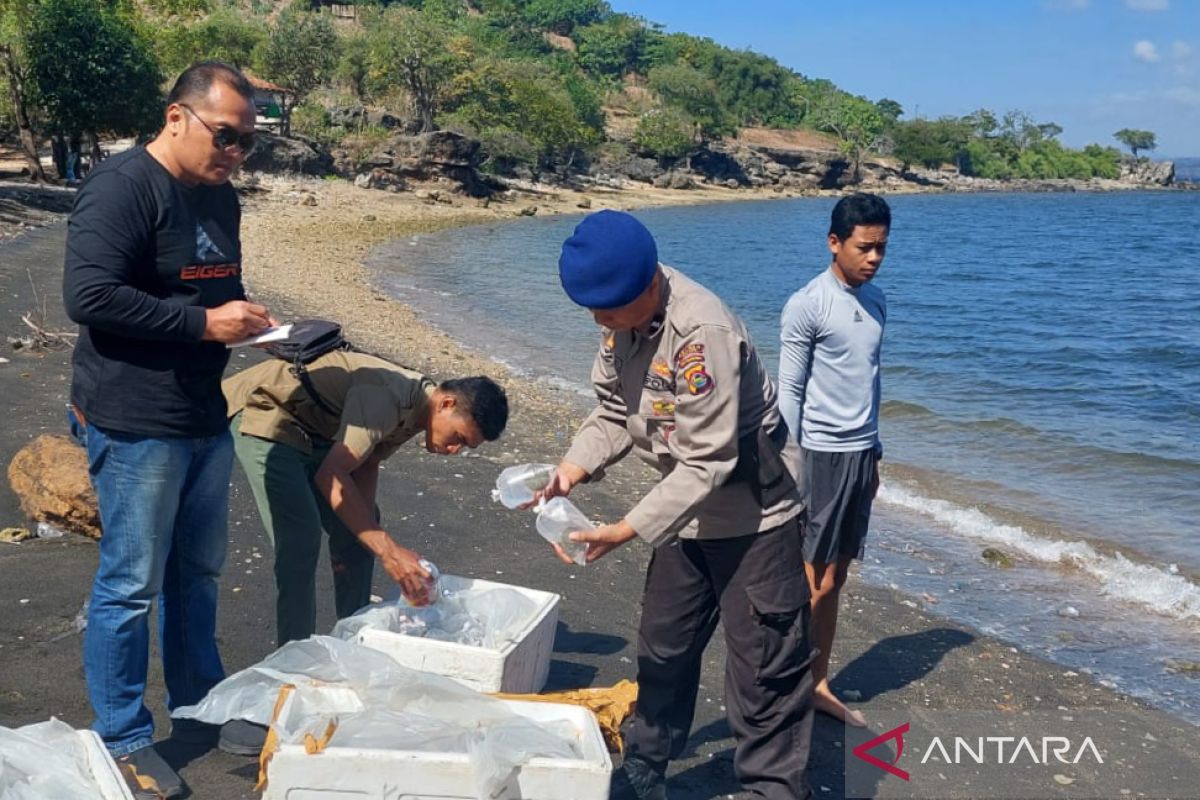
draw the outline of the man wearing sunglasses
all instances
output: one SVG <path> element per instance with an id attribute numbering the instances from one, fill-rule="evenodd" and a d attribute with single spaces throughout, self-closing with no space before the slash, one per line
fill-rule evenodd
<path id="1" fill-rule="evenodd" d="M 79 192 L 68 223 L 63 296 L 68 314 L 80 327 L 71 394 L 75 422 L 84 435 L 104 533 L 90 601 L 83 665 L 97 729 L 137 794 L 151 780 L 162 797 L 183 794 L 183 781 L 154 750 L 154 720 L 144 701 L 149 654 L 149 607 L 156 600 L 168 709 L 199 702 L 225 675 L 215 639 L 217 581 L 225 558 L 229 485 L 233 454 L 221 381 L 231 343 L 262 331 L 272 323 L 266 308 L 248 301 L 241 281 L 240 207 L 229 179 L 252 147 L 255 116 L 252 87 L 237 69 L 219 62 L 199 62 L 183 72 L 168 97 L 163 128 L 153 141 L 107 160 L 92 172 Z M 216 731 L 196 728 L 186 733 L 208 738 Z"/>

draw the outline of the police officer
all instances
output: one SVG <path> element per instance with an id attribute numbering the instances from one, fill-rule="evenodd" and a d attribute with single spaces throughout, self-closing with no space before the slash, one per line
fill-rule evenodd
<path id="1" fill-rule="evenodd" d="M 638 799 L 664 798 L 667 762 L 683 752 L 693 719 L 703 652 L 720 617 L 726 634 L 726 707 L 737 742 L 733 767 L 744 787 L 756 796 L 778 800 L 810 797 L 805 775 L 812 721 L 808 638 L 808 591 L 803 569 L 799 498 L 781 450 L 791 445 L 776 407 L 776 393 L 742 322 L 715 295 L 677 270 L 658 264 L 656 244 L 648 230 L 629 214 L 606 210 L 587 216 L 564 244 L 559 264 L 561 283 L 571 300 L 589 309 L 602 330 L 601 346 L 591 374 L 600 405 L 588 416 L 544 493 L 546 497 L 566 495 L 578 483 L 600 479 L 605 469 L 632 450 L 661 473 L 661 480 L 618 522 L 570 536 L 588 544 L 589 563 L 638 536 L 656 548 L 648 568 L 638 640 L 638 701 L 623 768 Z"/>

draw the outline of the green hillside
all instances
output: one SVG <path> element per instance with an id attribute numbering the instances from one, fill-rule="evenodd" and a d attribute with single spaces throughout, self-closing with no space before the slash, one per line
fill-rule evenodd
<path id="1" fill-rule="evenodd" d="M 989 177 L 1115 177 L 1119 167 L 1115 148 L 1066 149 L 1055 138 L 1062 129 L 1013 111 L 1000 117 L 985 109 L 962 119 L 905 120 L 898 102 L 850 95 L 830 81 L 801 74 L 764 55 L 664 28 L 640 17 L 615 12 L 602 0 L 418 0 L 346 2 L 237 0 L 0 0 L 0 70 L 25 108 L 0 105 L 0 122 L 10 130 L 26 124 L 38 134 L 62 139 L 83 134 L 128 134 L 154 127 L 158 91 L 189 63 L 203 58 L 222 58 L 293 91 L 285 108 L 285 128 L 331 145 L 367 148 L 389 135 L 380 113 L 345 115 L 346 108 L 362 107 L 397 117 L 410 132 L 448 128 L 481 140 L 489 171 L 566 172 L 592 161 L 636 154 L 669 164 L 744 128 L 807 131 L 806 141 L 838 147 L 856 165 L 868 153 L 890 154 L 905 165 L 955 166 L 961 173 Z"/>

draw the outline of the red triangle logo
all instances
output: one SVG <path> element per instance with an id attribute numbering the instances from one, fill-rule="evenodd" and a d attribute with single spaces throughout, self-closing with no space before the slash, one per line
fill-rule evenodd
<path id="1" fill-rule="evenodd" d="M 906 781 L 910 779 L 909 773 L 895 766 L 904 751 L 904 734 L 908 732 L 911 726 L 907 722 L 856 747 L 852 751 L 855 756 L 868 763 Z M 883 743 L 893 739 L 896 740 L 896 752 L 895 759 L 890 763 L 884 761 L 869 753 L 868 751 Z"/>

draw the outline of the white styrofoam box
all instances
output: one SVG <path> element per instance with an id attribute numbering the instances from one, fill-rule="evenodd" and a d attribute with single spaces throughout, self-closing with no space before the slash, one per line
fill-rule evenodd
<path id="1" fill-rule="evenodd" d="M 89 768 L 99 791 L 98 800 L 134 800 L 132 793 L 118 769 L 113 759 L 106 749 L 100 736 L 91 730 L 77 730 L 76 732 L 84 745 Z"/>
<path id="2" fill-rule="evenodd" d="M 267 772 L 268 784 L 261 800 L 472 800 L 478 796 L 467 754 L 329 747 L 319 754 L 309 755 L 301 744 L 281 745 L 269 762 Z M 578 759 L 533 758 L 513 771 L 493 800 L 608 800 L 612 765 L 593 712 L 579 706 L 517 701 L 503 701 L 519 714 L 537 721 L 567 720 L 576 728 L 582 757 Z"/>
<path id="3" fill-rule="evenodd" d="M 386 653 L 403 666 L 448 677 L 479 692 L 537 693 L 545 686 L 557 624 L 560 595 L 524 587 L 450 575 L 442 575 L 443 586 L 452 590 L 505 588 L 515 590 L 534 601 L 536 609 L 514 639 L 499 650 L 405 635 L 389 631 L 365 628 L 355 637 L 358 643 Z"/>

